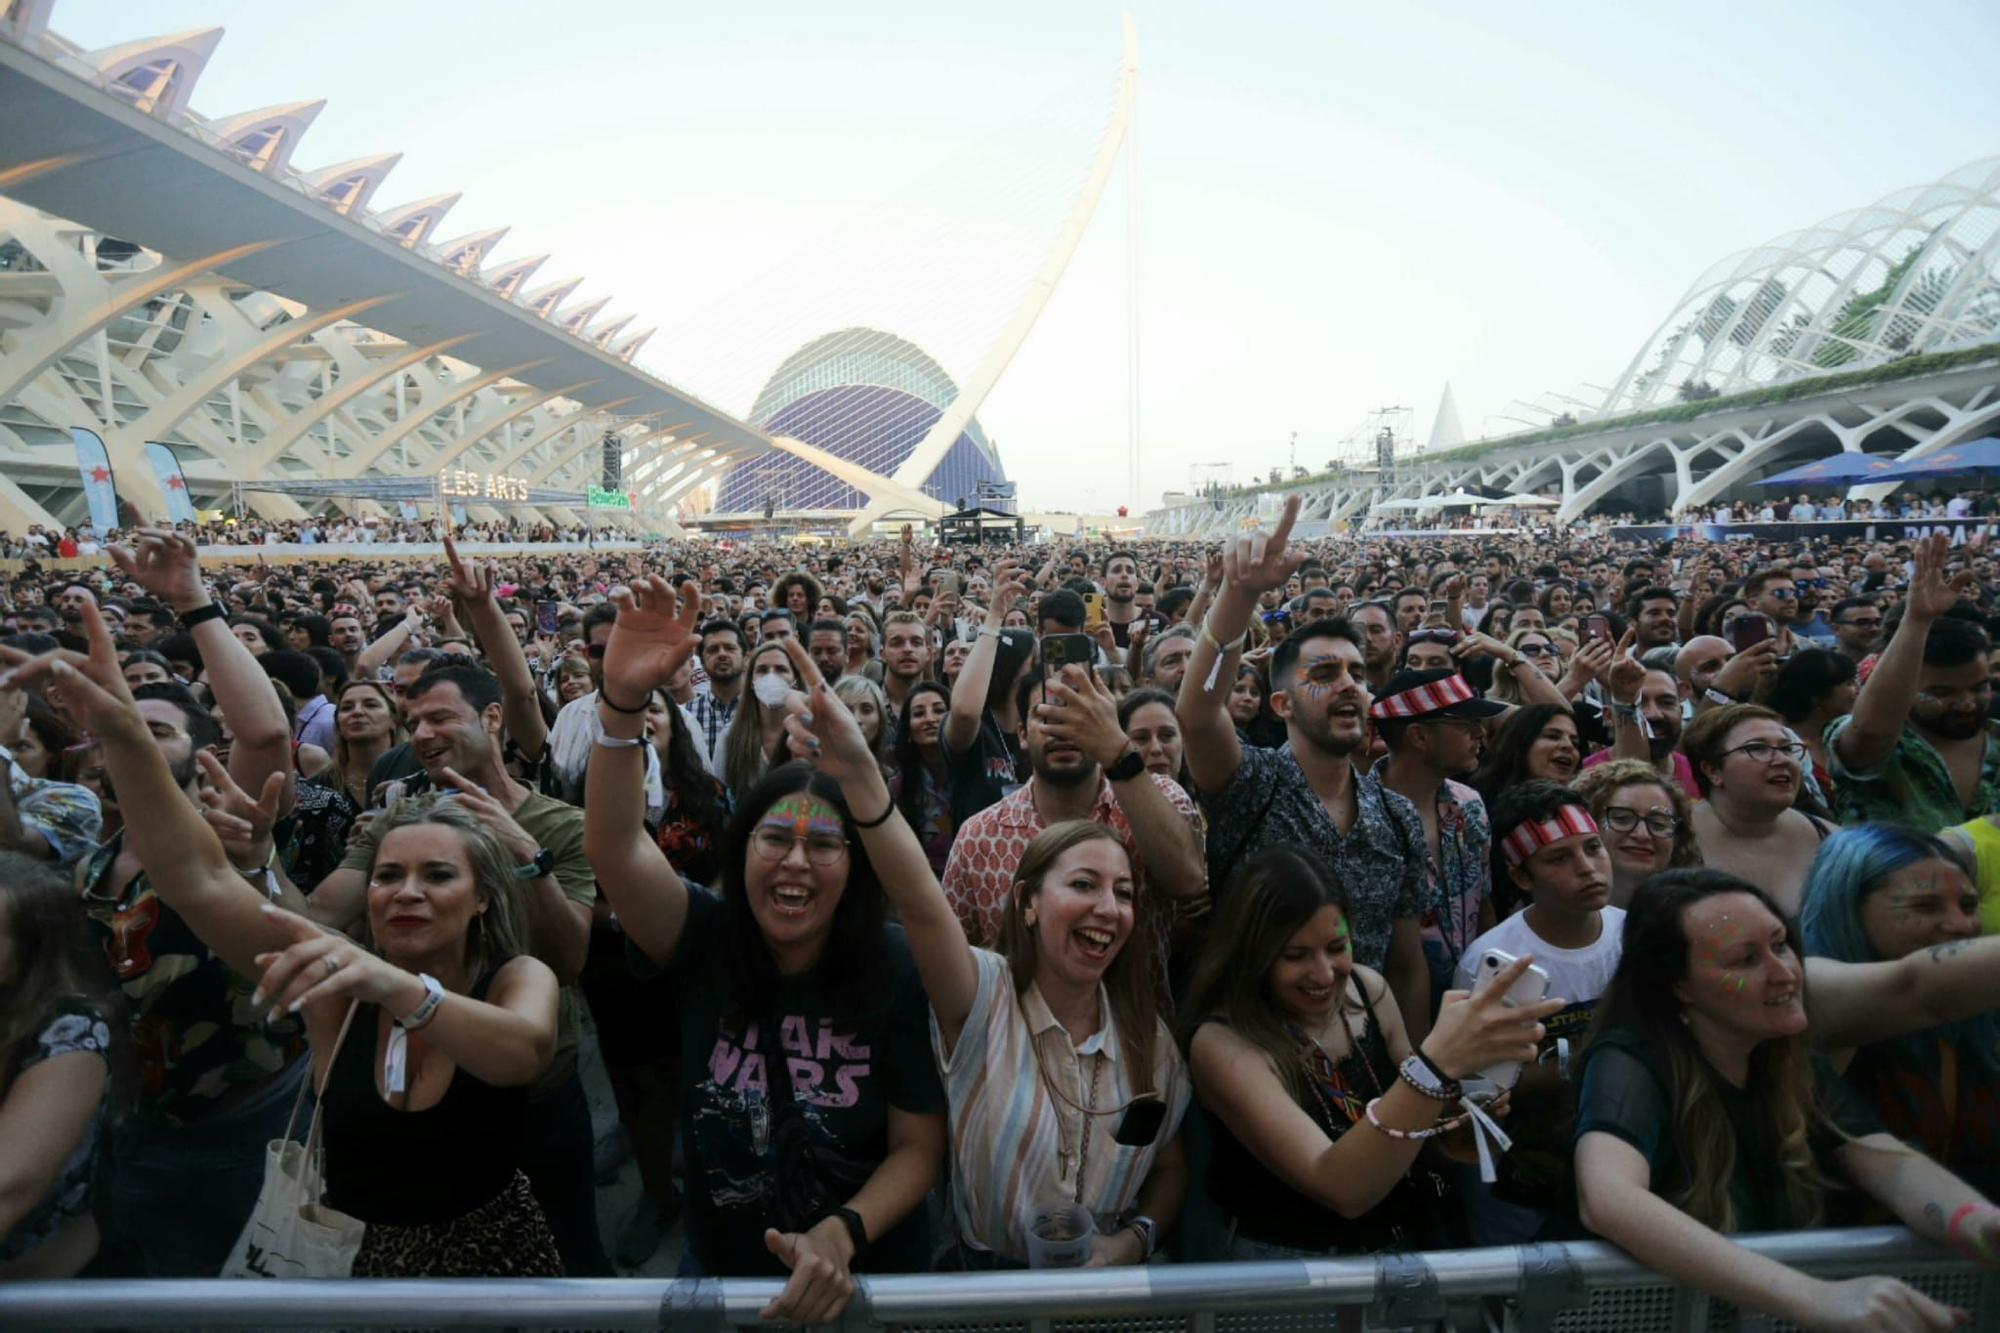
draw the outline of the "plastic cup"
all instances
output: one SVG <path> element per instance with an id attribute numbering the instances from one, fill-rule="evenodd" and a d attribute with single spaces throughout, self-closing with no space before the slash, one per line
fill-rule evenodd
<path id="1" fill-rule="evenodd" d="M 1091 1211 L 1077 1203 L 1064 1202 L 1040 1206 L 1032 1213 L 1027 1230 L 1029 1267 L 1035 1269 L 1081 1267 L 1089 1260 L 1095 1224 Z"/>

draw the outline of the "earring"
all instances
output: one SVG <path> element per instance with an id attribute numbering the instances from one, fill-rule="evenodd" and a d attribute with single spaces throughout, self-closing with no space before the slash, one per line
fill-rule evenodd
<path id="1" fill-rule="evenodd" d="M 1035 910 L 1031 908 L 1025 911 L 1023 919 L 1026 926 L 1030 928 L 1034 927 L 1037 919 Z"/>

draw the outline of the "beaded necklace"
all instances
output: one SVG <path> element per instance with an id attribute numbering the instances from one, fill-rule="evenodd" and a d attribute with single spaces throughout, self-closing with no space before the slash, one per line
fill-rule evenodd
<path id="1" fill-rule="evenodd" d="M 1307 1085 L 1326 1116 L 1330 1127 L 1344 1119 L 1350 1125 L 1358 1123 L 1363 1118 L 1369 1098 L 1349 1088 L 1340 1066 L 1317 1040 L 1297 1025 L 1288 1025 L 1287 1029 L 1297 1042 L 1302 1065 L 1307 1075 Z M 1374 1097 L 1383 1096 L 1384 1090 L 1380 1078 L 1362 1047 L 1362 1042 L 1349 1031 L 1351 1056 L 1364 1070 Z M 1336 1105 L 1341 1113 L 1338 1119 L 1335 1115 Z"/>

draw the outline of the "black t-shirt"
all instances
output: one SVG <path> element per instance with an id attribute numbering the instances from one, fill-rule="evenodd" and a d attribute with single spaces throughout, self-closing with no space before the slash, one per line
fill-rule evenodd
<path id="1" fill-rule="evenodd" d="M 689 1237 L 705 1273 L 718 1276 L 785 1276 L 789 1271 L 765 1248 L 764 1230 L 775 1223 L 771 1201 L 776 1189 L 762 1023 L 751 1019 L 740 1032 L 728 1021 L 735 1007 L 724 946 L 725 907 L 711 892 L 690 885 L 688 917 L 674 957 L 665 967 L 682 1036 L 678 1089 L 681 1127 L 688 1166 L 686 1190 Z M 901 927 L 886 926 L 881 941 L 881 1008 L 862 1017 L 832 1014 L 816 973 L 784 978 L 776 996 L 746 1001 L 776 1015 L 796 1103 L 841 1156 L 873 1165 L 887 1157 L 888 1107 L 919 1114 L 943 1114 L 947 1102 L 929 1046 L 928 1004 Z M 866 1272 L 926 1271 L 930 1265 L 926 1212 L 920 1207 L 856 1258 L 854 1269 Z M 634 949 L 634 966 L 644 975 L 660 971 Z"/>
<path id="2" fill-rule="evenodd" d="M 972 816 L 1000 801 L 1027 779 L 1020 770 L 1016 744 L 1000 727 L 991 710 L 982 710 L 978 730 L 972 744 L 962 751 L 954 751 L 948 743 L 943 745 L 953 828 L 961 828 Z"/>
<path id="3" fill-rule="evenodd" d="M 1578 1101 L 1576 1137 L 1595 1131 L 1607 1132 L 1632 1144 L 1650 1163 L 1652 1191 L 1664 1198 L 1677 1198 L 1688 1185 L 1687 1170 L 1680 1156 L 1663 1070 L 1666 1062 L 1642 1031 L 1619 1027 L 1598 1037 L 1587 1050 Z M 1794 1229 L 1805 1222 L 1785 1215 L 1784 1171 L 1777 1145 L 1767 1132 L 1754 1094 L 1717 1079 L 1721 1102 L 1736 1139 L 1735 1170 L 1728 1189 L 1738 1233 Z M 1816 1054 L 1812 1058 L 1814 1100 L 1819 1111 L 1839 1134 L 1819 1124 L 1809 1130 L 1810 1147 L 1821 1172 L 1837 1184 L 1848 1183 L 1836 1155 L 1842 1136 L 1857 1138 L 1884 1131 L 1872 1109 Z M 1860 1201 L 1850 1189 L 1829 1198 L 1826 1226 L 1853 1223 Z"/>

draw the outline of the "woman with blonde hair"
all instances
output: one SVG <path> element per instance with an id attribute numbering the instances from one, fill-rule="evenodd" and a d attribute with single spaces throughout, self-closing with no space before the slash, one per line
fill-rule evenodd
<path id="1" fill-rule="evenodd" d="M 445 798 L 400 802 L 382 815 L 365 897 L 370 948 L 275 905 L 243 876 L 193 802 L 180 788 L 121 676 L 103 620 L 87 607 L 88 658 L 57 652 L 34 658 L 0 649 L 18 681 L 54 683 L 75 715 L 100 741 L 112 785 L 143 818 L 129 821 L 125 835 L 159 899 L 238 974 L 261 978 L 251 1001 L 304 1019 L 324 1123 L 326 1203 L 367 1224 L 354 1276 L 560 1276 L 561 1264 L 545 1219 L 518 1164 L 529 1086 L 547 1069 L 555 1047 L 558 986 L 550 968 L 526 953 L 515 919 L 518 881 L 511 858 L 479 818 Z M 260 820 L 274 813 L 283 785 L 275 774 L 255 803 Z"/>
<path id="2" fill-rule="evenodd" d="M 834 691 L 855 717 L 872 752 L 886 777 L 895 770 L 895 729 L 890 720 L 886 698 L 880 685 L 864 677 L 844 675 L 834 684 Z"/>
<path id="3" fill-rule="evenodd" d="M 1691 807 L 1678 783 L 1661 775 L 1654 765 L 1639 759 L 1620 759 L 1585 768 L 1570 784 L 1606 836 L 1613 873 L 1611 904 L 1623 908 L 1648 876 L 1666 869 L 1703 865 L 1690 817 Z"/>
<path id="4" fill-rule="evenodd" d="M 368 780 L 370 769 L 388 750 L 408 740 L 398 701 L 381 682 L 364 679 L 352 679 L 340 687 L 335 698 L 335 739 L 332 767 L 324 777 L 360 809 L 367 808 Z"/>
<path id="5" fill-rule="evenodd" d="M 1532 666 L 1547 680 L 1556 682 L 1562 675 L 1561 661 L 1552 633 L 1539 627 L 1524 627 L 1510 631 L 1505 641 L 1506 646 Z M 1521 705 L 1535 702 L 1524 697 L 1519 682 L 1512 671 L 1495 671 L 1491 687 L 1487 691 L 1488 697 L 1504 703 Z"/>

